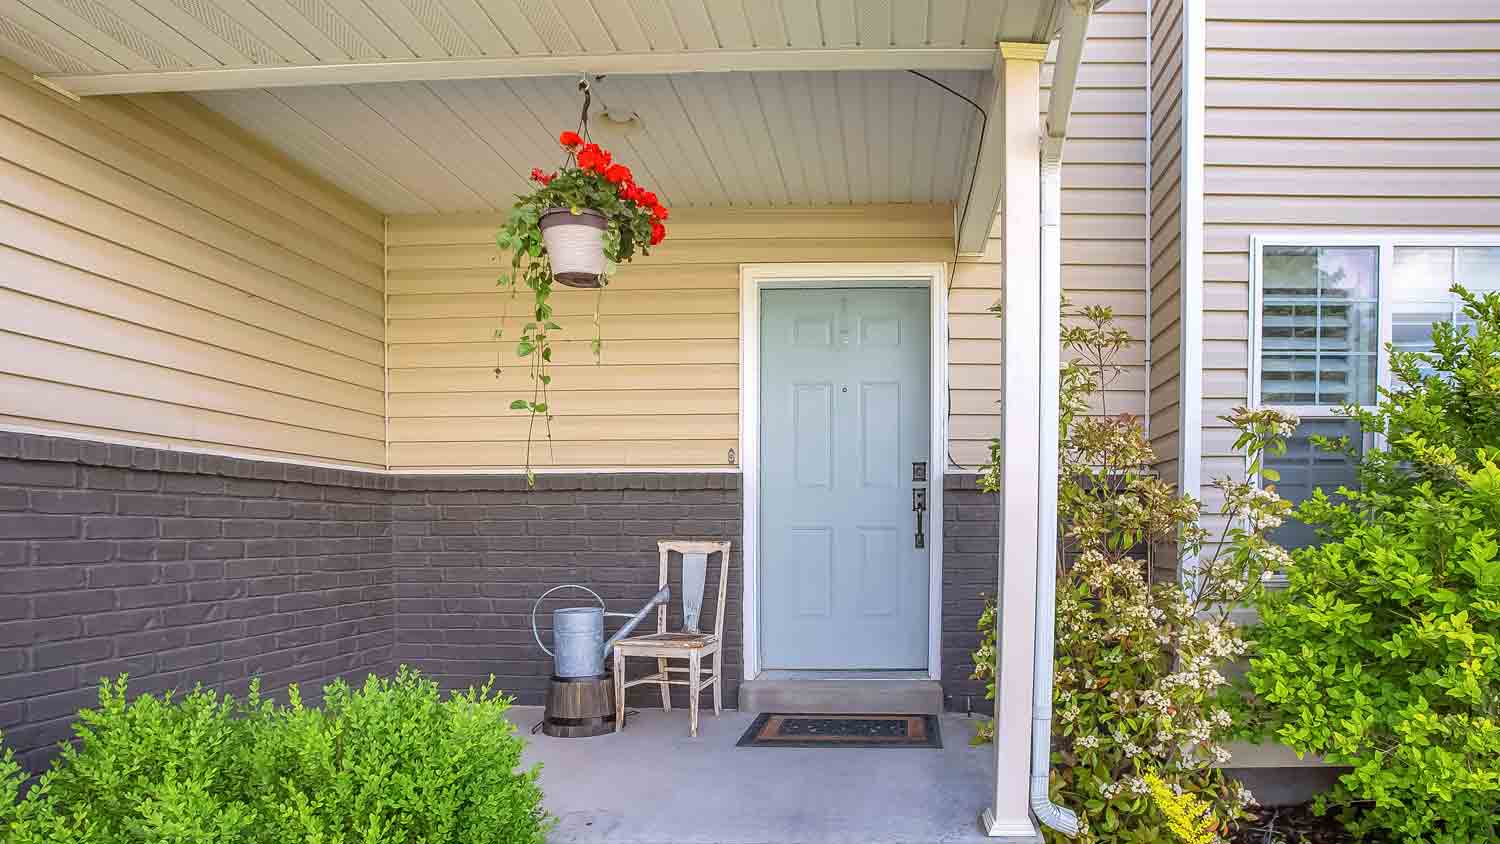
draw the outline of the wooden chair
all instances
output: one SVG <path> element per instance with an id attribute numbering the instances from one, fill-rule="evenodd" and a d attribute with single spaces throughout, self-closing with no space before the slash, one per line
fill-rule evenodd
<path id="1" fill-rule="evenodd" d="M 658 683 L 664 710 L 671 710 L 670 685 L 688 686 L 689 693 L 690 735 L 696 738 L 698 730 L 699 694 L 712 684 L 714 712 L 720 715 L 722 707 L 722 650 L 731 542 L 660 541 L 659 587 L 669 584 L 669 557 L 674 551 L 682 556 L 682 599 L 684 630 L 677 632 L 667 632 L 667 605 L 658 607 L 657 633 L 623 639 L 614 645 L 613 667 L 616 698 L 616 732 L 623 728 L 625 714 L 625 689 L 647 683 Z M 713 633 L 699 632 L 698 625 L 705 595 L 708 558 L 714 554 L 720 555 L 717 607 Z M 657 672 L 629 682 L 625 681 L 625 659 L 629 656 L 657 658 Z M 712 656 L 712 665 L 707 678 L 702 678 L 702 658 Z M 669 667 L 668 659 L 687 659 L 688 667 Z M 687 679 L 671 679 L 672 673 L 686 673 Z"/>

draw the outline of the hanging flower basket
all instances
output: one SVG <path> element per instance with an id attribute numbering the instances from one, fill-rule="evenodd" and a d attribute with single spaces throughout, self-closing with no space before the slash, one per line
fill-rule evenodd
<path id="1" fill-rule="evenodd" d="M 607 285 L 609 272 L 617 264 L 630 261 L 637 253 L 644 254 L 663 240 L 669 212 L 654 193 L 637 184 L 631 169 L 614 161 L 610 152 L 587 140 L 588 84 L 580 83 L 585 99 L 579 132 L 562 132 L 558 140 L 565 153 L 564 165 L 552 174 L 536 168 L 529 175 L 536 188 L 518 197 L 509 218 L 497 237 L 497 245 L 508 254 L 510 270 L 499 279 L 500 286 L 514 295 L 524 288 L 530 292 L 529 314 L 511 329 L 517 331 L 517 356 L 527 360 L 531 382 L 529 397 L 515 399 L 509 407 L 529 414 L 526 455 L 528 481 L 535 482 L 531 467 L 533 435 L 538 417 L 546 423 L 550 435 L 551 408 L 548 400 L 555 334 L 564 328 L 555 321 L 552 297 L 554 283 L 570 287 L 600 289 Z M 592 350 L 597 361 L 600 354 L 599 300 L 594 305 Z M 509 313 L 508 308 L 494 337 L 504 339 Z M 497 364 L 496 378 L 504 373 Z"/>
<path id="2" fill-rule="evenodd" d="M 608 222 L 604 215 L 592 209 L 584 209 L 577 213 L 567 208 L 549 208 L 540 216 L 538 223 L 546 252 L 549 257 L 554 279 L 563 285 L 579 288 L 601 288 L 605 264 L 604 237 Z"/>

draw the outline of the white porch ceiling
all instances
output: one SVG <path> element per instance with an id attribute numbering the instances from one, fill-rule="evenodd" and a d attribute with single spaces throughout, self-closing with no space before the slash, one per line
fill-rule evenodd
<path id="1" fill-rule="evenodd" d="M 46 84 L 73 96 L 185 92 L 387 213 L 436 213 L 507 208 L 531 168 L 556 162 L 555 132 L 576 122 L 578 74 L 606 75 L 599 99 L 613 110 L 638 112 L 645 126 L 621 138 L 598 135 L 675 205 L 762 206 L 862 203 L 953 203 L 961 207 L 960 249 L 979 249 L 998 201 L 1000 146 L 989 133 L 981 140 L 973 106 L 904 70 L 926 71 L 975 99 L 994 116 L 1002 103 L 992 75 L 1000 42 L 1021 50 L 1063 33 L 1056 87 L 1070 94 L 1088 11 L 1073 0 L 0 0 L 0 55 L 20 62 Z M 1047 131 L 1062 134 L 1071 97 L 1054 93 Z"/>
<path id="2" fill-rule="evenodd" d="M 0 0 L 0 53 L 83 94 L 263 87 L 290 85 L 598 72 L 760 69 L 794 70 L 899 68 L 984 69 L 996 41 L 1048 41 L 1055 28 L 1057 0 Z"/>
<path id="3" fill-rule="evenodd" d="M 595 118 L 594 135 L 672 205 L 769 207 L 795 205 L 953 202 L 973 152 L 966 150 L 977 113 L 959 98 L 912 74 L 890 71 L 715 73 L 608 77 L 595 85 L 595 104 L 640 114 L 641 128 L 622 134 Z M 195 94 L 203 103 L 384 213 L 441 213 L 509 208 L 532 167 L 554 168 L 562 160 L 556 134 L 576 125 L 580 103 L 575 76 L 307 87 Z M 982 74 L 948 71 L 934 76 L 973 98 Z"/>

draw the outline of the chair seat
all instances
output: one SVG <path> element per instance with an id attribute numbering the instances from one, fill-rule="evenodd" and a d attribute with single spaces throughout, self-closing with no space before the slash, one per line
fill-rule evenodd
<path id="1" fill-rule="evenodd" d="M 651 648 L 672 648 L 691 649 L 707 647 L 717 641 L 718 637 L 714 634 L 706 633 L 663 632 L 625 638 L 616 643 L 616 647 L 628 647 L 634 645 Z"/>

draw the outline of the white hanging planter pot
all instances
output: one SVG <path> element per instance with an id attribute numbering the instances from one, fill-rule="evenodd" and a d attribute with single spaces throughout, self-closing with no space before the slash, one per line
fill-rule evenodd
<path id="1" fill-rule="evenodd" d="M 556 281 L 567 286 L 583 288 L 597 288 L 602 286 L 601 280 L 605 265 L 603 235 L 607 224 L 604 216 L 593 209 L 584 209 L 575 214 L 568 208 L 550 208 L 537 221 Z"/>

